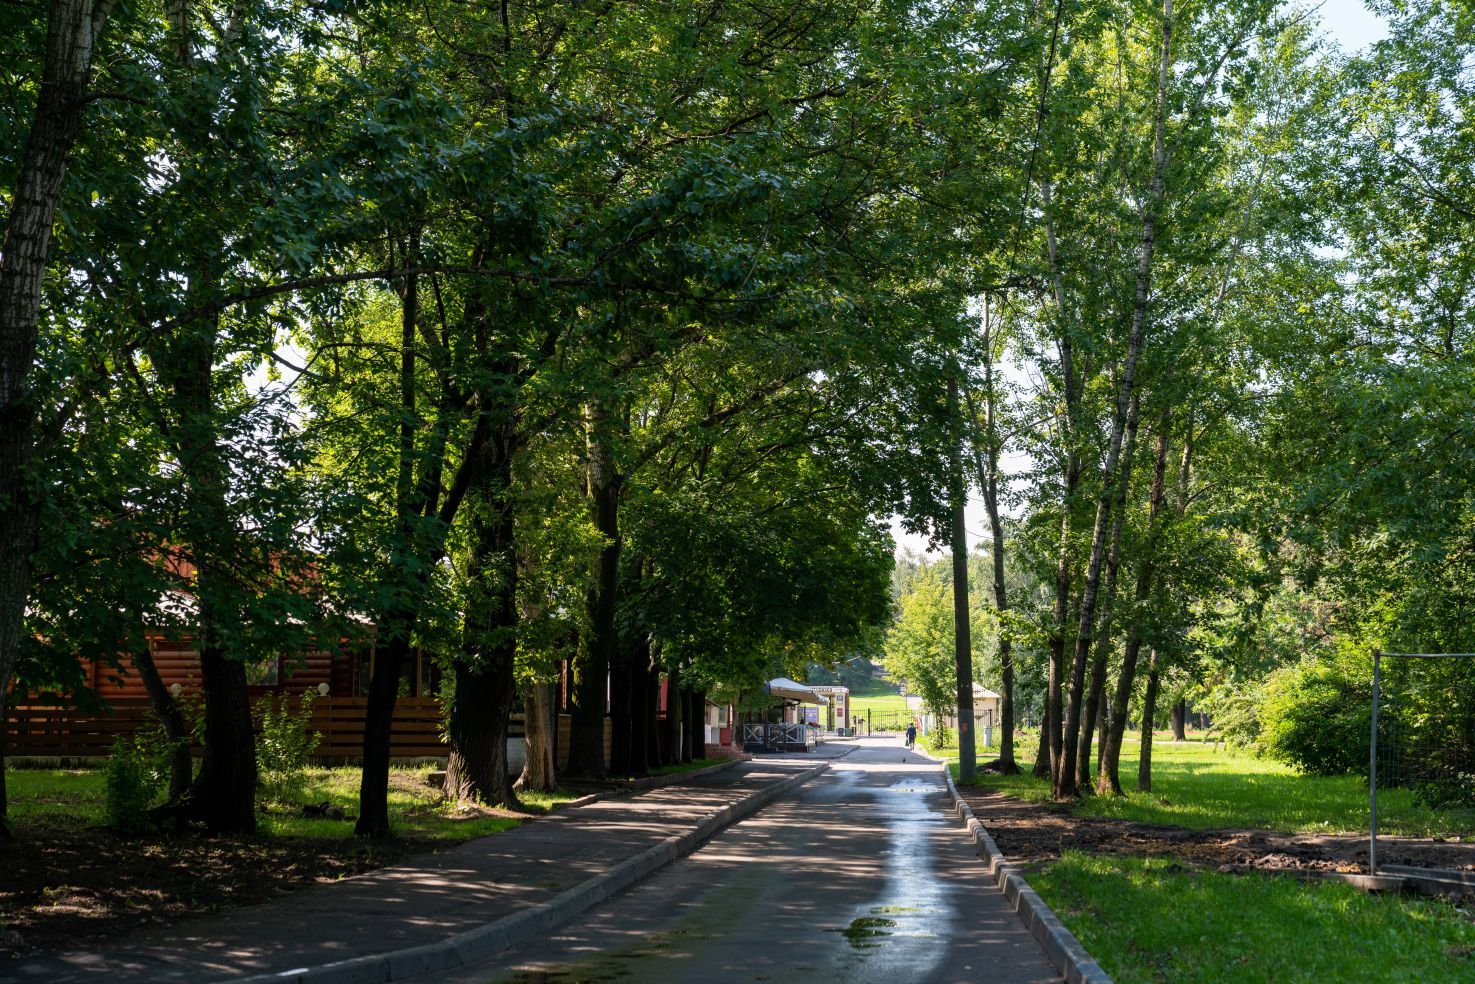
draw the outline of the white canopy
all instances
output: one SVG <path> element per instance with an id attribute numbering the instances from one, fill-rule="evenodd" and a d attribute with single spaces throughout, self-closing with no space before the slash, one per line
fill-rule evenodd
<path id="1" fill-rule="evenodd" d="M 780 677 L 768 681 L 767 688 L 769 693 L 775 696 L 804 703 L 824 703 L 823 698 L 813 690 L 808 687 L 789 678 Z"/>

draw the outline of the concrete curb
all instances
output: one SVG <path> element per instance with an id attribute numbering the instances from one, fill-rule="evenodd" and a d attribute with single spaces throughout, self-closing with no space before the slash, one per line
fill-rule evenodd
<path id="1" fill-rule="evenodd" d="M 980 855 L 1005 897 L 1042 947 L 1048 958 L 1069 984 L 1112 984 L 1112 980 L 1029 884 L 1014 864 L 1008 861 L 959 793 L 948 769 L 945 765 L 943 771 L 956 814 L 963 822 L 978 844 Z"/>
<path id="2" fill-rule="evenodd" d="M 672 836 L 548 901 L 437 942 L 384 953 L 357 957 L 317 966 L 222 980 L 224 984 L 385 984 L 474 964 L 531 939 L 546 935 L 572 918 L 690 852 L 724 828 L 747 817 L 789 791 L 829 769 L 828 761 L 766 786 L 706 818 L 686 833 Z"/>

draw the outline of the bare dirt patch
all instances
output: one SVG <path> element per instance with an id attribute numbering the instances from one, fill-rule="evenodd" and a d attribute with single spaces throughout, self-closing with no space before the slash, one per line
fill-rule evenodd
<path id="1" fill-rule="evenodd" d="M 352 876 L 431 849 L 432 843 L 406 840 L 383 846 L 302 838 L 209 838 L 201 836 L 137 839 L 123 838 L 84 824 L 48 817 L 43 827 L 18 822 L 15 839 L 0 842 L 0 957 L 46 949 L 77 948 L 146 928 L 262 902 L 317 883 Z"/>
<path id="2" fill-rule="evenodd" d="M 1023 865 L 1056 860 L 1067 849 L 1101 854 L 1171 856 L 1199 866 L 1211 866 L 1230 873 L 1254 870 L 1287 872 L 1304 871 L 1366 872 L 1368 849 L 1366 836 L 1348 835 L 1289 834 L 1255 829 L 1199 830 L 1116 819 L 1073 816 L 1065 807 L 1027 802 L 1002 794 L 964 790 L 963 796 L 1007 857 Z M 1475 871 L 1475 844 L 1429 839 L 1379 838 L 1379 863 Z"/>

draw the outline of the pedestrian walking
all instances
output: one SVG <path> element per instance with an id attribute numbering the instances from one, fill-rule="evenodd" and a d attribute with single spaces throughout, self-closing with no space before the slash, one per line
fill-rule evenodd
<path id="1" fill-rule="evenodd" d="M 906 746 L 909 750 L 914 748 L 916 740 L 917 732 L 915 723 L 911 723 L 905 731 L 906 742 Z"/>

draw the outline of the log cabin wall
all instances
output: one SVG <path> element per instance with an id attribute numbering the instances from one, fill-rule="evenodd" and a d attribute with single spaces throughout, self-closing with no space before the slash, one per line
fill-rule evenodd
<path id="1" fill-rule="evenodd" d="M 277 658 L 273 664 L 253 666 L 248 671 L 256 678 L 249 690 L 253 693 L 294 692 L 317 688 L 321 683 L 328 683 L 332 696 L 353 696 L 353 669 L 349 652 L 317 651 L 295 656 Z M 149 644 L 158 672 L 166 688 L 178 683 L 185 690 L 197 690 L 199 685 L 199 655 L 189 638 L 150 637 Z M 88 670 L 89 684 L 102 698 L 147 698 L 147 692 L 131 658 L 125 655 L 117 668 L 95 660 Z"/>
<path id="2" fill-rule="evenodd" d="M 107 712 L 91 714 L 69 707 L 30 701 L 6 708 L 4 736 L 7 755 L 16 761 L 49 760 L 78 761 L 108 757 L 114 740 L 127 737 L 157 721 L 147 700 L 135 697 L 113 699 Z M 312 758 L 323 765 L 355 764 L 361 759 L 366 700 L 361 698 L 328 698 L 313 701 L 312 729 L 321 736 Z M 391 748 L 391 758 L 402 762 L 445 758 L 449 752 L 442 739 L 443 709 L 436 698 L 401 698 L 396 703 Z M 566 767 L 571 717 L 559 715 L 557 768 Z M 524 734 L 523 714 L 514 714 L 509 720 L 509 740 L 522 742 Z M 604 750 L 607 765 L 611 746 L 611 722 L 605 719 Z"/>

